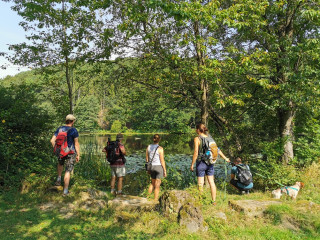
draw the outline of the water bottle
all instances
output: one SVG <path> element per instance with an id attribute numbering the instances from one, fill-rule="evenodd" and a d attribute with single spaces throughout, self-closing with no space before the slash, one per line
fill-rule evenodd
<path id="1" fill-rule="evenodd" d="M 205 153 L 208 158 L 212 157 L 211 156 L 211 151 L 209 150 L 207 150 L 206 153 Z"/>

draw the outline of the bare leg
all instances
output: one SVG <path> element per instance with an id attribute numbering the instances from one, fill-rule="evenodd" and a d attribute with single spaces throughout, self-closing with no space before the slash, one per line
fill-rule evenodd
<path id="1" fill-rule="evenodd" d="M 118 177 L 118 181 L 117 190 L 119 194 L 122 190 L 123 181 L 123 177 Z"/>
<path id="2" fill-rule="evenodd" d="M 198 177 L 198 189 L 200 192 L 201 195 L 203 192 L 204 178 L 205 177 Z"/>
<path id="3" fill-rule="evenodd" d="M 153 192 L 154 188 L 154 187 L 152 183 L 150 183 L 148 190 L 148 194 L 151 194 Z"/>
<path id="4" fill-rule="evenodd" d="M 152 192 L 155 188 L 155 179 L 151 179 L 151 184 L 149 185 L 148 194 L 151 194 Z"/>
<path id="5" fill-rule="evenodd" d="M 161 180 L 162 179 L 155 179 L 154 194 L 154 199 L 157 200 L 158 200 L 160 190 Z"/>
<path id="6" fill-rule="evenodd" d="M 115 187 L 116 176 L 112 176 L 111 181 L 111 189 L 114 189 Z"/>
<path id="7" fill-rule="evenodd" d="M 205 175 L 204 180 L 204 186 L 205 188 L 209 188 L 210 186 L 209 182 L 208 181 L 208 177 L 209 176 Z"/>
<path id="8" fill-rule="evenodd" d="M 58 163 L 57 167 L 58 177 L 61 177 L 63 169 L 63 165 L 61 165 Z"/>
<path id="9" fill-rule="evenodd" d="M 68 171 L 66 171 L 64 177 L 64 190 L 68 189 L 69 184 L 70 180 L 70 172 Z"/>
<path id="10" fill-rule="evenodd" d="M 213 202 L 214 201 L 216 200 L 216 186 L 214 182 L 214 176 L 207 176 L 208 182 L 210 186 L 211 194 Z"/>

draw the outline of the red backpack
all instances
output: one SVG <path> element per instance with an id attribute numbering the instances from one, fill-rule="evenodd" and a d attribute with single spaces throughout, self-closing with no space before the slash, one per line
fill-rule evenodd
<path id="1" fill-rule="evenodd" d="M 71 128 L 70 129 L 66 131 L 66 132 L 61 129 L 60 129 L 58 134 L 56 137 L 55 145 L 54 148 L 54 152 L 57 157 L 61 159 L 65 157 L 70 154 L 74 154 L 75 152 L 68 147 L 67 138 L 68 132 L 69 132 Z"/>

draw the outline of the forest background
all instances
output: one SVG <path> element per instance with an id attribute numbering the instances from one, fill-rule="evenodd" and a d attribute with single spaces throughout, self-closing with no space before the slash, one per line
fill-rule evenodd
<path id="1" fill-rule="evenodd" d="M 320 22 L 319 1 L 296 0 L 292 1 L 254 1 L 248 0 L 228 1 L 159 1 L 155 0 L 135 1 L 71 1 L 15 0 L 13 9 L 24 19 L 20 24 L 26 32 L 26 43 L 10 45 L 11 54 L 2 53 L 13 63 L 30 67 L 31 71 L 2 79 L 0 91 L 0 136 L 1 144 L 0 149 L 1 163 L 0 182 L 2 187 L 17 183 L 29 173 L 45 171 L 47 161 L 51 159 L 48 138 L 56 127 L 61 124 L 68 112 L 77 116 L 77 128 L 82 132 L 151 132 L 190 133 L 197 123 L 201 122 L 207 125 L 219 144 L 224 146 L 229 156 L 234 157 L 240 154 L 247 160 L 256 153 L 263 156 L 258 162 L 265 173 L 279 174 L 275 177 L 283 182 L 294 179 L 301 168 L 308 166 L 319 159 L 320 132 L 319 117 L 319 28 Z"/>

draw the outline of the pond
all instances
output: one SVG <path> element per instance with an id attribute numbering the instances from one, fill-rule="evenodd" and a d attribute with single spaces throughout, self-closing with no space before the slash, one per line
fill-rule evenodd
<path id="1" fill-rule="evenodd" d="M 162 181 L 162 188 L 167 189 L 182 189 L 196 183 L 196 175 L 189 170 L 192 161 L 193 147 L 193 140 L 196 135 L 178 134 L 161 134 L 161 139 L 160 144 L 164 149 L 166 165 L 167 167 L 168 177 Z M 102 185 L 109 186 L 110 178 L 110 172 L 109 165 L 102 150 L 106 145 L 109 137 L 114 142 L 116 135 L 90 135 L 80 134 L 79 141 L 82 154 L 81 160 L 75 170 L 85 178 L 92 179 L 96 181 Z M 127 174 L 125 181 L 124 190 L 128 193 L 138 195 L 144 191 L 148 184 L 149 178 L 144 170 L 145 156 L 145 152 L 148 145 L 152 143 L 152 134 L 145 134 L 125 135 L 122 141 L 127 151 L 126 162 L 126 170 Z M 230 166 L 226 167 L 223 160 L 219 159 L 215 165 L 215 176 L 218 182 L 222 182 L 226 180 L 226 172 L 230 173 Z"/>
<path id="2" fill-rule="evenodd" d="M 191 155 L 193 152 L 193 140 L 194 136 L 185 134 L 162 134 L 161 137 L 160 145 L 164 148 L 165 154 L 184 154 Z M 151 134 L 145 134 L 125 135 L 124 133 L 124 138 L 122 142 L 125 146 L 128 155 L 140 153 L 145 151 L 148 145 L 152 143 L 152 139 L 153 135 Z M 117 135 L 81 135 L 79 139 L 81 146 L 86 148 L 88 144 L 89 145 L 94 144 L 96 150 L 99 154 L 106 145 L 109 137 L 113 142 Z"/>

